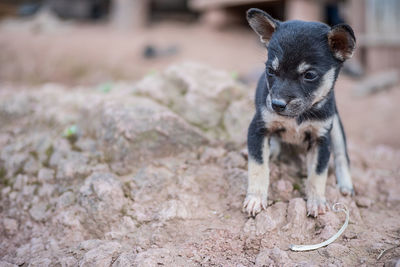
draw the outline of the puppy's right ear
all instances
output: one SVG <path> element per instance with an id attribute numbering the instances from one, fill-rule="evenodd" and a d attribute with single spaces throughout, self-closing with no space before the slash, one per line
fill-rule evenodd
<path id="1" fill-rule="evenodd" d="M 259 9 L 255 8 L 252 8 L 247 11 L 247 19 L 249 23 L 252 28 L 260 37 L 261 42 L 265 43 L 267 46 L 272 35 L 275 31 L 279 25 L 279 22 L 271 17 L 269 14 Z"/>

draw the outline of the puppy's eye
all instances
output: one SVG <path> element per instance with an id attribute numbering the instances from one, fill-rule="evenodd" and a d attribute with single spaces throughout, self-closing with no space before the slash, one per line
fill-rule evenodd
<path id="1" fill-rule="evenodd" d="M 313 81 L 317 79 L 318 78 L 318 74 L 314 71 L 308 71 L 304 73 L 303 76 L 304 80 L 309 81 Z"/>
<path id="2" fill-rule="evenodd" d="M 267 70 L 267 74 L 270 76 L 274 76 L 275 75 L 275 71 L 272 67 L 268 67 Z"/>

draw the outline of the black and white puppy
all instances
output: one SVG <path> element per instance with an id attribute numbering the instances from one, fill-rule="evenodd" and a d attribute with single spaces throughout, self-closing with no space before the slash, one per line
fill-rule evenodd
<path id="1" fill-rule="evenodd" d="M 353 194 L 353 187 L 349 169 L 349 161 L 346 145 L 346 140 L 341 121 L 337 110 L 333 88 L 343 62 L 352 56 L 355 46 L 355 36 L 350 26 L 343 24 L 332 27 L 322 23 L 315 22 L 293 21 L 280 22 L 274 19 L 264 11 L 254 8 L 247 11 L 247 20 L 254 31 L 259 35 L 261 40 L 268 48 L 268 58 L 266 64 L 266 70 L 259 79 L 255 99 L 256 112 L 248 130 L 248 150 L 249 154 L 248 171 L 248 185 L 247 194 L 243 207 L 248 214 L 254 216 L 267 206 L 267 202 L 269 182 L 269 157 L 278 151 L 280 142 L 305 146 L 307 153 L 306 157 L 308 177 L 306 184 L 307 209 L 308 215 L 317 216 L 326 212 L 328 208 L 325 197 L 325 189 L 329 159 L 332 150 L 334 156 L 335 170 L 338 186 L 343 194 Z"/>

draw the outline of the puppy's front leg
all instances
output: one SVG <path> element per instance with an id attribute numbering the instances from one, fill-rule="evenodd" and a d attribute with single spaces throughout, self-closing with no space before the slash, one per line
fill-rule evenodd
<path id="1" fill-rule="evenodd" d="M 330 156 L 330 138 L 329 133 L 326 136 L 320 137 L 314 145 L 310 149 L 307 154 L 307 166 L 308 176 L 306 186 L 307 208 L 307 214 L 316 217 L 320 214 L 323 214 L 330 209 L 329 208 L 326 202 L 325 195 L 325 189 L 327 177 L 328 168 L 328 164 Z"/>
<path id="2" fill-rule="evenodd" d="M 331 133 L 332 147 L 334 156 L 335 172 L 338 186 L 342 194 L 345 195 L 354 194 L 353 186 L 351 177 L 350 173 L 349 162 L 349 158 L 347 152 L 347 148 L 345 134 L 338 114 L 336 114 L 334 118 Z"/>
<path id="3" fill-rule="evenodd" d="M 243 209 L 250 215 L 254 216 L 262 210 L 267 208 L 267 201 L 269 182 L 269 141 L 264 127 L 258 127 L 259 120 L 257 114 L 250 125 L 248 133 L 248 149 L 249 153 L 248 168 L 248 185 L 247 194 L 244 202 Z"/>

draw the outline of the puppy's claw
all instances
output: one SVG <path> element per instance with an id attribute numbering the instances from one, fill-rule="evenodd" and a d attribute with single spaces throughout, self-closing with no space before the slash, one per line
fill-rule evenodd
<path id="1" fill-rule="evenodd" d="M 317 216 L 321 214 L 321 215 L 324 214 L 329 211 L 329 207 L 327 203 L 324 198 L 318 197 L 312 197 L 307 200 L 307 216 L 317 217 Z"/>
<path id="2" fill-rule="evenodd" d="M 267 208 L 267 196 L 264 194 L 248 194 L 244 202 L 243 207 L 243 211 L 247 213 L 250 216 L 255 217 L 258 213 Z"/>

